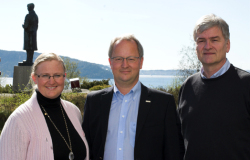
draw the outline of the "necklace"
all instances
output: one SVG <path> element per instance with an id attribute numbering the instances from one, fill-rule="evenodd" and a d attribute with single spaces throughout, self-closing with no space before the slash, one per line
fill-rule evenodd
<path id="1" fill-rule="evenodd" d="M 65 124 L 68 136 L 69 142 L 70 145 L 69 146 L 67 142 L 61 133 L 52 120 L 48 114 L 45 109 L 41 104 L 41 106 L 45 113 L 43 114 L 48 117 L 51 122 L 54 126 L 55 128 L 58 132 L 65 142 L 70 151 L 69 156 L 69 160 L 73 160 L 74 159 L 74 155 L 72 151 L 72 147 L 69 133 L 65 117 L 63 111 L 61 103 L 60 105 L 61 109 Z"/>

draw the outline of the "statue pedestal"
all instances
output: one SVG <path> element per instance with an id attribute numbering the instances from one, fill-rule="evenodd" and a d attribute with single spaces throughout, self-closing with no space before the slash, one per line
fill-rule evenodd
<path id="1" fill-rule="evenodd" d="M 32 66 L 14 66 L 13 81 L 13 88 L 12 88 L 14 92 L 18 92 L 19 91 L 24 90 L 25 87 L 28 83 L 30 79 L 30 77 Z"/>
<path id="2" fill-rule="evenodd" d="M 24 60 L 23 62 L 20 62 L 19 61 L 18 66 L 32 66 L 34 64 L 32 63 L 28 63 Z"/>

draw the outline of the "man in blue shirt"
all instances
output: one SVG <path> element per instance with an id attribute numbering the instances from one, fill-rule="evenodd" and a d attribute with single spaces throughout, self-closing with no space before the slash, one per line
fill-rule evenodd
<path id="1" fill-rule="evenodd" d="M 226 55 L 230 49 L 230 37 L 228 24 L 221 18 L 213 14 L 210 14 L 202 17 L 197 23 L 194 29 L 194 40 L 196 43 L 196 50 L 197 56 L 202 64 L 201 72 L 190 76 L 183 84 L 180 90 L 179 97 L 179 105 L 178 109 L 182 124 L 182 130 L 186 151 L 184 160 L 250 160 L 250 73 L 233 66 L 226 57 Z"/>
<path id="2" fill-rule="evenodd" d="M 150 89 L 141 84 L 139 80 L 139 72 L 142 67 L 144 58 L 143 55 L 143 48 L 139 41 L 132 35 L 125 35 L 127 36 L 118 37 L 111 41 L 109 52 L 109 62 L 114 76 L 115 86 L 99 91 L 89 93 L 85 105 L 83 128 L 90 147 L 90 159 L 95 160 L 99 159 L 110 160 L 178 160 L 183 158 L 184 152 L 184 148 L 183 141 L 180 130 L 180 122 L 176 111 L 176 107 L 173 96 L 164 92 Z"/>

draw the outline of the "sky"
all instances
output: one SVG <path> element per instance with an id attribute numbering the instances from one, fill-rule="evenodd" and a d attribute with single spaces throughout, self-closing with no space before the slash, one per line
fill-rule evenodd
<path id="1" fill-rule="evenodd" d="M 161 70 L 177 69 L 181 59 L 180 51 L 185 46 L 191 46 L 193 42 L 192 36 L 195 23 L 201 16 L 213 13 L 222 18 L 229 24 L 231 47 L 230 51 L 227 55 L 228 60 L 235 66 L 250 71 L 250 0 L 165 0 L 101 0 L 32 0 L 0 0 L 0 49 L 4 50 L 23 51 L 23 30 L 22 26 L 26 14 L 28 14 L 27 7 L 27 3 L 34 3 L 36 12 L 39 18 L 39 25 L 37 35 L 38 53 L 45 53 L 53 52 L 60 55 L 69 57 L 98 64 L 109 65 L 108 58 L 108 51 L 110 42 L 114 37 L 126 34 L 133 34 L 141 43 L 144 49 L 144 60 L 143 69 L 150 70 L 163 69 Z"/>

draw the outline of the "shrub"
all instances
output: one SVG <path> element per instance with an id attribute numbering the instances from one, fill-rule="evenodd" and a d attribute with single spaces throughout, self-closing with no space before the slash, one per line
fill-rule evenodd
<path id="1" fill-rule="evenodd" d="M 95 80 L 91 82 L 86 78 L 84 78 L 81 85 L 81 88 L 85 89 L 89 89 L 95 86 L 101 85 L 99 86 L 108 85 L 109 85 L 109 80 L 111 79 L 105 79 L 107 80 L 104 79 L 100 81 Z"/>
<path id="2" fill-rule="evenodd" d="M 95 90 L 99 90 L 110 87 L 110 85 L 98 85 L 94 86 L 88 89 L 91 91 Z"/>
<path id="3" fill-rule="evenodd" d="M 85 101 L 87 96 L 87 93 L 62 93 L 61 98 L 70 102 L 76 105 L 80 110 L 82 115 L 83 115 Z"/>
<path id="4" fill-rule="evenodd" d="M 32 95 L 27 93 L 21 92 L 23 93 L 19 93 L 5 96 L 1 96 L 0 101 L 0 129 L 1 131 L 3 127 L 5 122 L 13 111 L 19 106 L 29 99 L 31 96 Z"/>
<path id="5" fill-rule="evenodd" d="M 9 96 L 1 96 L 0 101 L 0 134 L 5 122 L 12 112 L 19 106 L 28 100 L 31 96 L 31 94 L 30 93 L 20 92 L 22 93 L 13 94 Z M 69 101 L 76 105 L 80 110 L 82 115 L 83 115 L 84 106 L 86 98 L 87 93 L 62 93 L 61 98 L 65 100 Z"/>
<path id="6" fill-rule="evenodd" d="M 6 84 L 6 86 L 4 87 L 0 85 L 0 93 L 12 93 L 12 85 L 10 84 Z"/>
<path id="7" fill-rule="evenodd" d="M 179 91 L 181 86 L 181 82 L 177 79 L 175 79 L 172 83 L 172 84 L 166 87 L 157 87 L 153 89 L 155 89 L 166 92 L 173 95 L 175 100 L 176 106 L 178 106 L 178 101 Z"/>
<path id="8" fill-rule="evenodd" d="M 80 86 L 80 88 L 87 89 L 91 88 L 90 81 L 90 80 L 85 77 L 84 77 L 82 82 Z"/>

